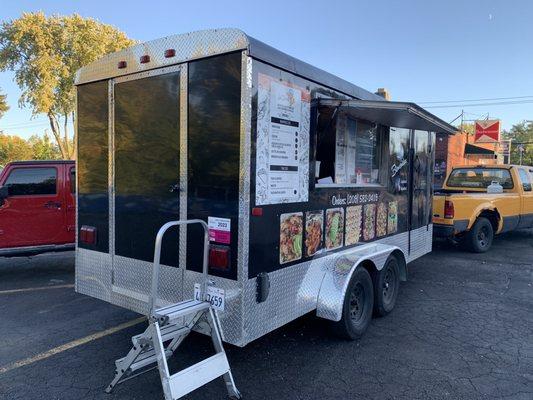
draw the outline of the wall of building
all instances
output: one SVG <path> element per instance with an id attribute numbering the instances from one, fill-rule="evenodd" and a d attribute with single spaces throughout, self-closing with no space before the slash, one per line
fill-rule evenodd
<path id="1" fill-rule="evenodd" d="M 453 167 L 460 165 L 498 164 L 499 160 L 492 155 L 481 155 L 465 154 L 465 146 L 467 143 L 496 152 L 498 151 L 498 144 L 488 143 L 474 143 L 474 137 L 466 132 L 458 132 L 454 135 L 438 134 L 437 136 L 435 154 L 435 186 L 440 187 L 444 181 L 445 177 Z"/>

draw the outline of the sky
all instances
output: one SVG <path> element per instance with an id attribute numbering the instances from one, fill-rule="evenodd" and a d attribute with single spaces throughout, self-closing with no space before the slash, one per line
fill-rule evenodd
<path id="1" fill-rule="evenodd" d="M 256 1 L 157 1 L 103 1 L 99 0 L 55 1 L 0 0 L 0 20 L 7 21 L 17 18 L 24 12 L 42 11 L 49 15 L 77 13 L 116 26 L 133 39 L 145 41 L 173 34 L 213 28 L 230 27 L 240 28 L 250 35 L 278 49 L 371 91 L 383 86 L 388 89 L 393 100 L 415 102 L 449 122 L 465 111 L 465 119 L 500 118 L 505 129 L 523 120 L 533 120 L 533 1 L 525 0 L 459 0 L 434 1 L 426 0 L 304 1 L 278 0 Z M 42 133 L 49 125 L 44 114 L 32 117 L 30 109 L 18 107 L 20 91 L 14 81 L 12 72 L 0 72 L 0 87 L 7 96 L 11 109 L 0 121 L 0 131 L 25 137 Z M 513 98 L 504 100 L 484 100 L 480 103 L 515 103 L 509 104 L 470 106 L 477 103 L 463 100 Z M 461 103 L 432 103 L 457 100 Z"/>

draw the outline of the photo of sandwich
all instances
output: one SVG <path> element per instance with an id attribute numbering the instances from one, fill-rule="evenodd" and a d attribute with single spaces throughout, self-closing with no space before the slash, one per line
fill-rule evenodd
<path id="1" fill-rule="evenodd" d="M 363 240 L 368 241 L 374 239 L 375 235 L 375 224 L 376 208 L 376 204 L 365 204 L 363 207 Z"/>
<path id="2" fill-rule="evenodd" d="M 346 233 L 345 242 L 346 246 L 355 244 L 359 242 L 361 237 L 362 217 L 362 205 L 357 205 L 355 206 L 350 206 L 346 208 Z"/>
<path id="3" fill-rule="evenodd" d="M 386 236 L 387 234 L 387 225 L 388 219 L 387 208 L 387 204 L 383 202 L 379 202 L 377 207 L 376 224 L 376 236 L 379 237 Z"/>

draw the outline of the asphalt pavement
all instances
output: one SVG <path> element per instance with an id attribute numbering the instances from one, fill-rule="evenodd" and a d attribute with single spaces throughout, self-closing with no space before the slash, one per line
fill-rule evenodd
<path id="1" fill-rule="evenodd" d="M 396 308 L 389 316 L 373 320 L 364 338 L 354 342 L 341 341 L 330 334 L 326 322 L 311 315 L 305 316 L 241 348 L 225 345 L 237 385 L 245 400 L 266 399 L 410 399 L 533 399 L 533 230 L 504 234 L 495 240 L 493 248 L 486 254 L 470 254 L 446 242 L 436 243 L 432 252 L 409 265 L 409 282 L 403 283 Z M 130 337 L 145 330 L 146 322 L 139 322 L 138 314 L 74 292 L 74 254 L 70 252 L 19 258 L 0 259 L 0 399 L 16 400 L 47 399 L 163 399 L 158 373 L 153 371 L 120 385 L 112 395 L 105 394 L 104 389 L 113 377 L 114 360 L 125 355 L 131 346 Z M 204 337 L 192 333 L 171 363 L 173 368 L 189 364 L 212 351 Z M 192 393 L 187 399 L 226 399 L 224 386 L 220 378 Z"/>

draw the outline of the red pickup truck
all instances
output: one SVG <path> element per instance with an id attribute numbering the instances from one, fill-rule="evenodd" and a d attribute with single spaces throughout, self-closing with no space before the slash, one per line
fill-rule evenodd
<path id="1" fill-rule="evenodd" d="M 75 238 L 75 161 L 19 161 L 7 164 L 0 174 L 0 256 L 7 256 L 73 249 Z"/>

